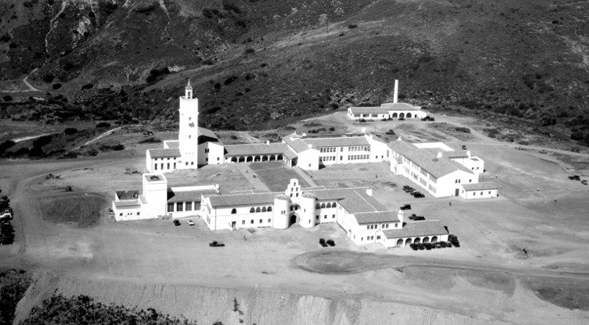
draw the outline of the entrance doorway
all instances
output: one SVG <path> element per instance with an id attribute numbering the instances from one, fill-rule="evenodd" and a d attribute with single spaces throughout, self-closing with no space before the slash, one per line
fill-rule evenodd
<path id="1" fill-rule="evenodd" d="M 455 189 L 455 196 L 459 196 L 459 189 Z"/>
<path id="2" fill-rule="evenodd" d="M 236 221 L 232 221 L 231 226 L 231 227 L 234 231 L 236 228 Z"/>
<path id="3" fill-rule="evenodd" d="M 297 218 L 296 213 L 295 215 L 294 213 L 290 215 L 289 223 L 289 227 L 292 226 L 292 225 L 297 223 Z"/>

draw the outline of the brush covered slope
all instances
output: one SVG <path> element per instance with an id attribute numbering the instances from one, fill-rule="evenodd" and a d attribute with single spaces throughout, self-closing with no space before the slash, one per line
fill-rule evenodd
<path id="1" fill-rule="evenodd" d="M 12 85 L 23 91 L 3 95 L 3 116 L 27 119 L 40 118 L 58 120 L 73 118 L 94 119 L 145 120 L 166 124 L 177 120 L 177 99 L 187 78 L 191 78 L 196 94 L 201 100 L 202 125 L 215 129 L 259 129 L 283 125 L 303 117 L 361 104 L 377 104 L 391 99 L 394 79 L 402 80 L 400 98 L 435 107 L 451 104 L 529 119 L 543 126 L 557 125 L 581 143 L 589 141 L 587 98 L 589 83 L 589 25 L 585 17 L 589 4 L 571 1 L 446 0 L 402 1 L 335 0 L 312 1 L 227 0 L 211 1 L 164 0 L 156 1 L 88 0 L 7 0 L 0 5 L 0 67 L 4 91 Z M 26 78 L 38 92 L 27 88 L 20 80 Z"/>

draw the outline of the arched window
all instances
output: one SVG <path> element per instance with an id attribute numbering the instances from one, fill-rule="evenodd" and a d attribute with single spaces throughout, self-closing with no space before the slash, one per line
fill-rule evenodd
<path id="1" fill-rule="evenodd" d="M 250 209 L 250 213 L 255 213 L 255 209 L 253 207 Z"/>
<path id="2" fill-rule="evenodd" d="M 332 207 L 331 203 L 327 203 L 326 208 L 331 208 Z"/>
<path id="3" fill-rule="evenodd" d="M 262 212 L 261 211 L 260 207 L 257 207 L 255 211 L 256 211 L 256 213 Z"/>
<path id="4" fill-rule="evenodd" d="M 234 208 L 231 210 L 231 214 L 236 214 L 236 208 Z"/>
<path id="5" fill-rule="evenodd" d="M 320 209 L 321 208 L 319 203 L 316 204 L 316 209 Z"/>
<path id="6" fill-rule="evenodd" d="M 272 208 L 270 205 L 267 209 L 268 212 L 272 212 Z"/>
<path id="7" fill-rule="evenodd" d="M 262 207 L 262 211 L 260 212 L 266 212 L 266 210 L 267 212 L 266 207 Z"/>
<path id="8" fill-rule="evenodd" d="M 325 203 L 321 203 L 321 208 L 325 208 Z"/>

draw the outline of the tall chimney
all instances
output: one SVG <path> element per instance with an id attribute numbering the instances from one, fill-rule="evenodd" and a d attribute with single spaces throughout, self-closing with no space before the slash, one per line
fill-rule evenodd
<path id="1" fill-rule="evenodd" d="M 398 81 L 399 80 L 395 79 L 394 88 L 394 94 L 393 103 L 397 103 L 398 101 Z"/>

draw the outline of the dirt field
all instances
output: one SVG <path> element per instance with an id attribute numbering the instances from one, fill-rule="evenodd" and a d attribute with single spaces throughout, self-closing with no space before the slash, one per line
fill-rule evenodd
<path id="1" fill-rule="evenodd" d="M 430 220 L 439 220 L 459 237 L 463 247 L 414 252 L 408 248 L 383 249 L 379 244 L 360 247 L 351 244 L 338 225 L 322 225 L 309 230 L 296 227 L 281 231 L 270 229 L 210 232 L 200 219 L 195 227 L 173 225 L 171 221 L 147 221 L 116 223 L 106 218 L 98 195 L 109 201 L 115 189 L 140 189 L 140 175 L 124 173 L 129 166 L 144 171 L 142 150 L 120 152 L 85 160 L 33 161 L 2 162 L 0 166 L 0 186 L 11 198 L 15 212 L 16 245 L 0 247 L 0 267 L 40 268 L 49 270 L 72 286 L 62 290 L 73 294 L 87 290 L 104 300 L 148 307 L 155 302 L 143 292 L 157 287 L 136 286 L 136 296 L 121 292 L 117 288 L 134 285 L 189 287 L 217 287 L 229 290 L 258 290 L 341 299 L 362 299 L 358 304 L 385 303 L 411 310 L 416 318 L 432 312 L 447 323 L 586 324 L 589 320 L 589 222 L 587 218 L 589 187 L 566 177 L 575 174 L 587 178 L 589 170 L 572 168 L 587 166 L 589 157 L 579 154 L 561 160 L 565 152 L 549 150 L 549 154 L 540 154 L 534 146 L 524 151 L 488 138 L 473 129 L 471 141 L 450 140 L 451 145 L 466 143 L 472 152 L 486 161 L 486 177 L 501 185 L 499 198 L 467 202 L 459 198 L 437 199 L 430 197 L 416 199 L 401 190 L 408 180 L 389 174 L 387 164 L 364 164 L 328 167 L 308 174 L 317 185 L 347 187 L 370 186 L 375 188 L 374 195 L 382 204 L 392 209 L 409 202 L 413 208 L 409 212 L 423 215 Z M 251 176 L 246 164 L 205 167 L 195 172 L 182 171 L 168 174 L 171 185 L 220 183 L 227 191 L 268 190 L 265 184 Z M 68 220 L 67 208 L 90 215 L 102 209 L 103 217 L 96 226 L 85 228 L 51 220 Z M 206 316 L 183 303 L 157 303 L 163 311 L 208 320 L 215 311 Z M 427 123 L 416 121 L 392 126 L 403 137 L 421 138 L 428 128 Z M 392 128 L 387 122 L 362 123 L 382 132 Z M 318 238 L 333 238 L 337 248 L 320 248 Z M 251 316 L 249 323 L 272 324 L 277 320 Z M 227 245 L 223 248 L 209 248 L 210 240 L 221 240 Z M 48 196 L 55 195 L 57 207 L 43 202 Z M 83 198 L 78 206 L 66 204 L 77 197 Z M 62 195 L 64 186 L 72 186 L 73 192 Z M 166 299 L 176 300 L 181 294 L 169 293 Z M 60 179 L 45 179 L 48 173 L 60 175 Z M 400 316 L 391 316 L 397 322 L 411 321 Z M 363 126 L 359 123 L 348 127 L 352 132 Z M 469 125 L 459 121 L 448 121 L 456 126 Z M 261 308 L 253 297 L 251 308 Z M 85 202 L 86 192 L 92 199 L 92 203 Z M 358 319 L 369 319 L 367 315 L 357 314 Z M 231 293 L 224 292 L 228 301 L 232 301 Z M 342 116 L 332 116 L 329 121 L 337 121 Z M 384 322 L 381 318 L 364 324 Z"/>

